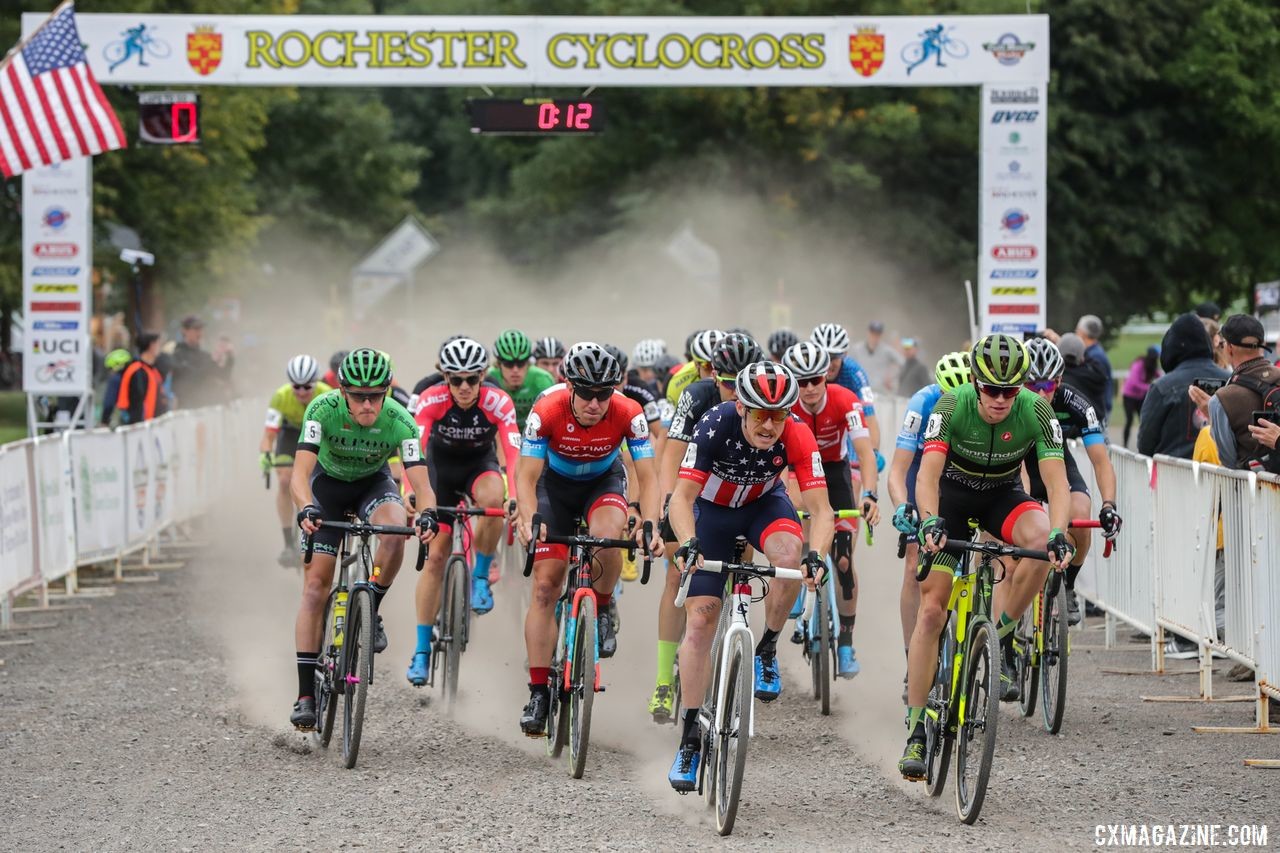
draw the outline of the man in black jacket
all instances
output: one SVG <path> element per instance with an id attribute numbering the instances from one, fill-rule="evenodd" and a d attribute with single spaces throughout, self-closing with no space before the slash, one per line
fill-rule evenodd
<path id="1" fill-rule="evenodd" d="M 1160 453 L 1190 460 L 1201 424 L 1196 422 L 1196 407 L 1186 391 L 1195 379 L 1227 380 L 1229 373 L 1213 362 L 1211 342 L 1200 319 L 1193 312 L 1179 316 L 1163 337 L 1160 358 L 1165 374 L 1152 384 L 1142 406 L 1137 442 L 1138 452 L 1149 457 Z"/>
<path id="2" fill-rule="evenodd" d="M 209 353 L 200 348 L 205 324 L 196 315 L 190 315 L 182 320 L 182 340 L 175 346 L 173 354 L 173 389 L 178 405 L 183 408 L 194 408 L 228 401 L 230 394 L 230 372 L 234 364 L 234 356 L 229 353 L 224 366 L 218 366 Z"/>

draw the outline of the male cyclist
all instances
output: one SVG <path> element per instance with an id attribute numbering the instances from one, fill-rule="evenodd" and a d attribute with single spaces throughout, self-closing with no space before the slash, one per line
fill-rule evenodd
<path id="1" fill-rule="evenodd" d="M 676 486 L 681 465 L 699 421 L 706 412 L 721 403 L 736 399 L 735 385 L 738 372 L 764 357 L 755 341 L 740 335 L 719 336 L 714 351 L 708 354 L 713 373 L 711 377 L 694 381 L 680 396 L 659 465 L 659 490 L 666 502 Z M 657 723 L 669 722 L 674 712 L 672 686 L 674 662 L 685 625 L 685 611 L 674 604 L 679 584 L 679 571 L 672 561 L 679 541 L 671 528 L 669 516 L 664 514 L 660 529 L 665 544 L 668 563 L 664 587 L 661 594 L 658 617 L 657 673 L 655 690 L 647 709 Z"/>
<path id="2" fill-rule="evenodd" d="M 882 470 L 885 463 L 879 450 L 880 432 L 874 408 L 874 395 L 869 376 L 856 360 L 847 354 L 849 347 L 849 336 L 844 327 L 836 323 L 826 322 L 814 327 L 810 339 L 829 353 L 831 360 L 826 381 L 846 388 L 858 394 L 863 406 L 863 419 L 868 430 L 875 453 L 877 469 Z"/>
<path id="3" fill-rule="evenodd" d="M 829 501 L 834 510 L 849 510 L 859 506 L 865 522 L 875 527 L 879 520 L 876 465 L 868 432 L 862 422 L 862 406 L 857 394 L 841 386 L 829 384 L 826 379 L 830 358 L 827 352 L 811 341 L 796 343 L 785 352 L 782 363 L 796 378 L 799 397 L 791 412 L 814 434 L 820 452 Z M 848 679 L 855 677 L 860 670 L 852 640 L 857 608 L 857 574 L 852 560 L 856 543 L 857 521 L 841 519 L 835 522 L 832 552 L 838 586 L 836 599 L 839 627 L 837 646 L 837 676 Z M 863 474 L 861 500 L 855 501 L 845 437 L 851 438 Z"/>
<path id="4" fill-rule="evenodd" d="M 666 390 L 666 399 L 675 407 L 683 391 L 694 382 L 700 379 L 707 378 L 712 374 L 711 355 L 719 341 L 725 334 L 719 330 L 699 330 L 692 335 L 687 343 L 688 361 L 671 377 Z"/>
<path id="5" fill-rule="evenodd" d="M 1069 489 L 1064 463 L 1061 429 L 1048 402 L 1021 386 L 1030 361 L 1022 341 L 1000 332 L 978 340 L 969 356 L 974 381 L 940 397 L 926 426 L 924 451 L 916 487 L 917 506 L 922 520 L 917 531 L 921 547 L 936 554 L 930 575 L 922 582 L 920 607 L 910 647 L 908 666 L 908 741 L 898 768 L 904 777 L 915 781 L 924 777 L 924 706 L 933 679 L 957 558 L 941 549 L 948 537 L 967 538 L 969 517 L 977 519 L 982 530 L 1021 548 L 1045 548 L 1057 569 L 1067 566 L 1073 549 L 1064 532 L 1070 520 Z M 1002 647 L 1002 699 L 1017 699 L 1011 633 L 1048 574 L 1049 563 L 1024 559 L 1008 567 L 1006 578 L 997 588 L 992 610 Z M 1049 511 L 1023 491 L 1021 479 L 1022 460 L 1033 447 L 1048 492 Z"/>
<path id="6" fill-rule="evenodd" d="M 295 627 L 299 691 L 290 722 L 304 731 L 315 727 L 314 675 L 320 653 L 323 609 L 330 592 L 342 531 L 324 526 L 324 521 L 342 521 L 352 512 L 376 525 L 404 526 L 407 513 L 386 464 L 397 453 L 405 466 L 405 474 L 425 507 L 435 506 L 435 496 L 421 455 L 417 426 L 406 410 L 388 397 L 393 367 L 384 353 L 364 347 L 348 353 L 338 371 L 339 389 L 315 397 L 304 412 L 302 435 L 296 448 L 291 488 L 300 528 L 313 538 L 314 555 L 305 568 L 303 593 Z M 371 580 L 375 613 L 399 570 L 405 541 L 392 535 L 379 538 Z M 423 543 L 430 542 L 438 528 L 433 512 L 422 511 L 415 522 Z M 388 645 L 380 616 L 376 616 L 374 650 L 379 653 Z"/>
<path id="7" fill-rule="evenodd" d="M 516 426 L 514 405 L 509 395 L 497 387 L 480 383 L 490 358 L 482 343 L 463 337 L 446 343 L 440 348 L 437 366 L 445 380 L 423 391 L 415 419 L 421 432 L 425 460 L 435 495 L 441 506 L 452 507 L 469 496 L 477 507 L 500 508 L 507 496 L 494 441 L 502 443 L 508 480 L 514 482 L 520 436 Z M 450 549 L 439 547 L 432 549 L 416 586 L 417 642 L 406 678 L 417 687 L 428 681 L 435 616 L 439 609 L 444 569 Z M 474 561 L 470 607 L 478 614 L 488 613 L 494 606 L 489 575 L 502 525 L 499 518 L 479 517 L 474 522 Z M 440 524 L 442 535 L 451 536 L 451 520 Z"/>
<path id="8" fill-rule="evenodd" d="M 657 517 L 657 489 L 647 423 L 639 405 L 614 390 L 623 377 L 617 361 L 599 344 L 584 342 L 570 348 L 562 367 L 569 387 L 553 391 L 536 402 L 527 422 L 516 481 L 521 540 L 526 543 L 537 537 L 532 596 L 525 624 L 530 696 L 520 719 L 521 730 L 529 737 L 545 737 L 549 697 L 550 664 L 557 632 L 553 613 L 564 583 L 568 555 L 566 546 L 545 543 L 545 535 L 573 535 L 575 519 L 584 518 L 591 536 L 619 539 L 625 533 L 628 505 L 620 448 L 626 440 L 637 473 L 642 520 Z M 621 555 L 616 549 L 600 553 L 593 584 L 599 604 L 597 625 L 600 657 L 611 657 L 616 649 L 616 636 L 607 610 L 621 570 Z M 543 523 L 540 531 L 532 530 L 532 514 L 540 513 Z M 652 548 L 659 547 L 656 532 L 651 543 L 640 543 Z M 637 543 L 643 539 L 641 526 L 634 531 Z"/>
<path id="9" fill-rule="evenodd" d="M 497 366 L 490 370 L 489 375 L 505 391 L 511 396 L 515 405 L 517 424 L 523 429 L 536 398 L 545 390 L 556 383 L 556 379 L 549 373 L 541 368 L 531 365 L 532 345 L 528 337 L 521 330 L 509 329 L 499 334 L 494 346 Z"/>
<path id="10" fill-rule="evenodd" d="M 669 509 L 670 525 L 682 543 L 675 556 L 682 569 L 691 560 L 695 568 L 702 558 L 732 560 L 737 536 L 742 535 L 775 566 L 798 568 L 802 557 L 802 530 L 781 478 L 789 466 L 796 472 L 805 508 L 812 516 L 811 549 L 802 561 L 815 578 L 826 566 L 821 555 L 831 547 L 834 529 L 819 450 L 813 434 L 790 413 L 798 398 L 797 380 L 778 363 L 762 361 L 749 365 L 736 375 L 737 402 L 724 402 L 710 409 L 698 423 L 684 457 Z M 681 697 L 681 741 L 667 780 L 682 794 L 696 788 L 701 737 L 697 717 L 712 672 L 711 649 L 718 625 L 726 579 L 720 574 L 695 570 L 685 602 L 686 628 L 680 651 Z M 797 582 L 775 579 L 765 603 L 766 628 L 755 650 L 756 697 L 769 702 L 781 694 L 781 683 L 776 660 L 776 643 L 798 589 Z"/>
<path id="11" fill-rule="evenodd" d="M 767 347 L 770 355 L 774 361 L 781 362 L 786 351 L 799 342 L 798 335 L 789 329 L 780 328 L 770 334 L 767 343 Z"/>
<path id="12" fill-rule="evenodd" d="M 557 338 L 549 336 L 537 339 L 533 346 L 532 355 L 536 366 L 552 375 L 557 382 L 562 381 L 561 368 L 566 352 L 564 344 Z"/>
<path id="13" fill-rule="evenodd" d="M 1056 344 L 1044 338 L 1035 338 L 1025 343 L 1030 357 L 1030 365 L 1024 385 L 1050 403 L 1067 439 L 1075 438 L 1081 441 L 1092 465 L 1102 500 L 1099 518 L 1105 538 L 1112 539 L 1119 533 L 1122 520 L 1116 509 L 1116 475 L 1109 458 L 1103 426 L 1093 406 L 1085 396 L 1062 382 L 1065 362 Z M 1076 625 L 1082 620 L 1074 585 L 1091 545 L 1091 531 L 1087 529 L 1070 529 L 1067 534 L 1075 547 L 1075 554 L 1065 573 L 1069 625 Z M 1071 518 L 1088 518 L 1092 512 L 1088 488 L 1071 453 L 1065 453 L 1065 463 L 1070 489 Z M 1026 466 L 1031 496 L 1042 501 L 1048 498 L 1038 466 L 1029 458 Z"/>
<path id="14" fill-rule="evenodd" d="M 288 568 L 298 563 L 297 538 L 293 517 L 294 509 L 291 498 L 291 476 L 295 450 L 300 437 L 304 412 L 314 397 L 332 390 L 330 386 L 318 380 L 319 365 L 313 357 L 304 354 L 296 356 L 289 361 L 286 368 L 287 382 L 276 390 L 270 400 L 260 447 L 260 465 L 265 475 L 274 468 L 278 486 L 276 500 L 277 513 L 281 524 L 284 544 L 278 559 L 280 566 Z"/>
<path id="15" fill-rule="evenodd" d="M 631 369 L 623 368 L 627 383 L 630 385 L 643 387 L 649 390 L 656 398 L 659 392 L 658 386 L 657 363 L 665 353 L 665 345 L 659 339 L 641 339 L 634 347 L 630 361 Z"/>

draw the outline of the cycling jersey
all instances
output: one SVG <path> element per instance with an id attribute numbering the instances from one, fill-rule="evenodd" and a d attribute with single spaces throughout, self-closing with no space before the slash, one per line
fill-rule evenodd
<path id="1" fill-rule="evenodd" d="M 868 374 L 853 358 L 846 354 L 842 358 L 841 369 L 834 382 L 839 385 L 858 394 L 863 406 L 863 411 L 866 416 L 875 416 L 874 395 Z"/>
<path id="2" fill-rule="evenodd" d="M 853 439 L 869 438 L 869 432 L 863 422 L 863 407 L 857 394 L 841 386 L 828 384 L 825 395 L 817 412 L 811 412 L 798 400 L 791 412 L 814 434 L 823 462 L 834 462 L 849 458 L 845 438 L 846 434 Z"/>
<path id="3" fill-rule="evenodd" d="M 976 491 L 982 491 L 1020 485 L 1020 472 L 1023 458 L 1033 446 L 1038 460 L 1064 458 L 1062 431 L 1050 405 L 1038 395 L 1026 389 L 1020 389 L 1006 418 L 998 424 L 990 425 L 980 417 L 977 389 L 972 383 L 941 396 L 926 424 L 924 453 L 939 452 L 946 454 L 943 478 Z"/>
<path id="4" fill-rule="evenodd" d="M 495 386 L 481 385 L 475 403 L 467 409 L 454 402 L 448 384 L 442 383 L 425 390 L 419 397 L 419 407 L 414 419 L 421 429 L 423 449 L 430 454 L 445 454 L 456 457 L 484 457 L 493 451 L 495 436 L 499 435 L 506 448 L 507 468 L 510 479 L 514 482 L 515 462 L 521 442 L 516 426 L 514 405 L 509 395 Z"/>
<path id="5" fill-rule="evenodd" d="M 391 457 L 399 455 L 406 468 L 424 464 L 420 450 L 417 425 L 402 405 L 389 397 L 384 400 L 377 418 L 371 426 L 363 427 L 351 416 L 342 393 L 335 389 L 315 398 L 304 412 L 302 436 L 297 448 L 318 454 L 319 467 L 332 478 L 349 482 L 371 476 L 382 468 Z"/>
<path id="6" fill-rule="evenodd" d="M 619 457 L 621 444 L 625 440 L 632 458 L 637 460 L 652 458 L 654 454 L 647 421 L 638 403 L 615 391 L 604 417 L 592 427 L 583 426 L 572 413 L 572 390 L 567 387 L 547 394 L 535 402 L 525 426 L 521 456 L 545 459 L 550 469 L 560 476 L 574 480 L 588 480 L 604 475 Z"/>
<path id="7" fill-rule="evenodd" d="M 926 386 L 913 394 L 909 401 L 906 413 L 895 443 L 896 448 L 912 452 L 918 460 L 924 444 L 923 438 L 924 428 L 938 400 L 944 392 L 937 383 Z"/>
<path id="8" fill-rule="evenodd" d="M 623 395 L 640 405 L 645 416 L 646 421 L 650 423 L 661 420 L 661 414 L 655 397 L 645 385 L 638 385 L 626 384 L 619 390 Z M 571 387 L 567 382 L 561 382 L 548 388 L 539 394 L 535 403 L 552 392 Z"/>
<path id="9" fill-rule="evenodd" d="M 1106 442 L 1104 431 L 1095 408 L 1086 396 L 1071 387 L 1060 383 L 1051 404 L 1057 419 L 1062 428 L 1063 438 L 1079 438 L 1086 447 Z"/>
<path id="10" fill-rule="evenodd" d="M 444 375 L 437 371 L 425 376 L 416 383 L 405 407 L 411 414 L 416 415 L 419 407 L 421 396 L 427 389 L 446 381 Z M 482 385 L 486 386 L 501 387 L 488 374 L 482 376 Z"/>
<path id="11" fill-rule="evenodd" d="M 682 393 L 695 382 L 699 380 L 699 368 L 696 362 L 690 361 L 679 368 L 672 376 L 668 383 L 665 396 L 672 405 L 678 406 L 678 402 Z"/>
<path id="12" fill-rule="evenodd" d="M 688 443 L 692 440 L 693 431 L 701 418 L 708 410 L 722 402 L 720 393 L 713 379 L 699 379 L 690 385 L 679 395 L 667 437 Z"/>
<path id="13" fill-rule="evenodd" d="M 523 385 L 517 389 L 507 388 L 502 378 L 501 371 L 496 367 L 490 369 L 488 377 L 511 396 L 515 406 L 517 423 L 523 430 L 535 401 L 541 393 L 557 383 L 552 374 L 531 364 L 528 369 Z"/>
<path id="14" fill-rule="evenodd" d="M 300 401 L 291 383 L 286 383 L 276 390 L 270 400 L 266 418 L 265 427 L 270 430 L 278 432 L 283 426 L 300 431 L 307 406 Z M 315 395 L 317 396 L 333 390 L 327 383 L 320 381 L 315 384 Z"/>
<path id="15" fill-rule="evenodd" d="M 789 466 L 794 469 L 801 491 L 826 488 L 821 456 L 812 432 L 795 417 L 786 419 L 776 444 L 762 451 L 746 441 L 742 423 L 733 401 L 726 401 L 712 408 L 698 422 L 681 464 L 679 478 L 692 480 L 702 486 L 700 499 L 722 506 L 741 507 L 760 498 L 779 485 L 782 475 Z"/>

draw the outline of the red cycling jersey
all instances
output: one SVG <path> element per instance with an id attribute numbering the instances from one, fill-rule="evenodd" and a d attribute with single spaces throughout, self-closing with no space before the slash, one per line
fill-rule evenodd
<path id="1" fill-rule="evenodd" d="M 419 398 L 419 406 L 415 419 L 419 426 L 424 451 L 467 457 L 487 453 L 492 449 L 495 434 L 501 435 L 509 484 L 514 484 L 516 461 L 520 446 L 513 399 L 497 386 L 481 385 L 476 403 L 465 409 L 455 404 L 447 384 L 441 383 L 424 390 Z"/>
<path id="2" fill-rule="evenodd" d="M 825 396 L 817 413 L 808 411 L 802 402 L 797 402 L 791 411 L 814 433 L 823 462 L 835 462 L 847 458 L 846 433 L 855 439 L 869 436 L 869 432 L 864 423 L 862 402 L 856 393 L 842 386 L 827 383 Z"/>
<path id="3" fill-rule="evenodd" d="M 615 391 L 604 416 L 596 425 L 584 427 L 572 413 L 571 388 L 565 387 L 549 391 L 536 401 L 526 423 L 521 455 L 545 460 L 551 470 L 570 479 L 583 480 L 593 479 L 604 474 L 618 457 L 622 441 L 627 441 L 632 458 L 638 460 L 654 457 L 646 417 L 638 403 Z"/>

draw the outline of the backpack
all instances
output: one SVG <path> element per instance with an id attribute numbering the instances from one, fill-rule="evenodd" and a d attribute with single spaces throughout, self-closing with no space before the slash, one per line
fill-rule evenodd
<path id="1" fill-rule="evenodd" d="M 1268 411 L 1274 416 L 1268 419 L 1275 423 L 1280 423 L 1280 372 L 1273 372 L 1273 378 L 1270 382 L 1262 380 L 1253 375 L 1233 374 L 1227 384 L 1237 384 L 1255 393 L 1262 399 L 1257 411 Z M 1268 452 L 1264 446 L 1256 457 L 1269 473 L 1280 474 L 1280 449 Z"/>

